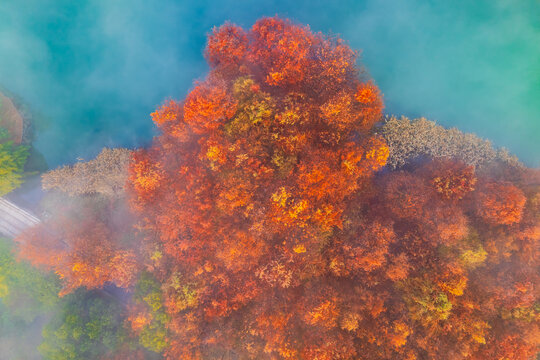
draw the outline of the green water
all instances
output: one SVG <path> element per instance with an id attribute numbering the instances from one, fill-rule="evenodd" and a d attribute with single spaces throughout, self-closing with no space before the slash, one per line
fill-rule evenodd
<path id="1" fill-rule="evenodd" d="M 357 49 L 362 49 L 362 60 L 385 95 L 387 112 L 412 116 L 426 116 L 448 126 L 455 126 L 491 139 L 495 144 L 507 147 L 531 165 L 540 166 L 540 2 L 536 0 L 509 1 L 424 1 L 380 0 L 358 1 L 330 1 L 312 0 L 255 2 L 250 0 L 204 0 L 196 2 L 165 0 L 144 1 L 140 0 L 19 0 L 0 2 L 0 83 L 25 99 L 38 115 L 39 123 L 36 146 L 52 167 L 95 155 L 102 146 L 145 146 L 155 132 L 148 114 L 166 97 L 180 98 L 185 95 L 194 79 L 204 76 L 206 68 L 202 54 L 206 33 L 214 26 L 229 20 L 248 27 L 260 16 L 280 14 L 310 25 L 314 30 L 339 34 Z"/>

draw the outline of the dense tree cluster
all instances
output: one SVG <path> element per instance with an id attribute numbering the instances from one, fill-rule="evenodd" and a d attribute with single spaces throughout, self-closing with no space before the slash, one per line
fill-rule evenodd
<path id="1" fill-rule="evenodd" d="M 105 148 L 95 159 L 50 171 L 42 175 L 42 187 L 50 192 L 41 205 L 45 221 L 30 229 L 18 237 L 19 254 L 40 268 L 54 271 L 62 281 L 63 288 L 59 295 L 64 295 L 81 286 L 91 289 L 100 288 L 107 284 L 113 284 L 122 288 L 127 288 L 135 283 L 138 266 L 135 231 L 129 211 L 126 207 L 124 189 L 128 174 L 127 167 L 132 153 L 126 149 L 109 149 Z"/>
<path id="2" fill-rule="evenodd" d="M 522 257 L 537 258 L 534 234 L 538 224 L 538 213 L 526 211 L 527 198 L 518 179 L 494 178 L 486 174 L 476 174 L 474 165 L 497 159 L 488 143 L 473 137 L 433 127 L 413 143 L 401 132 L 403 143 L 433 159 L 411 169 L 372 176 L 387 162 L 387 145 L 369 131 L 381 116 L 382 102 L 378 91 L 371 82 L 358 82 L 353 53 L 340 40 L 327 38 L 281 19 L 260 19 L 249 32 L 226 24 L 211 34 L 206 54 L 212 69 L 206 80 L 198 84 L 182 103 L 168 102 L 152 116 L 162 132 L 152 148 L 137 153 L 131 169 L 132 203 L 142 216 L 148 239 L 159 252 L 150 268 L 161 285 L 160 299 L 169 316 L 167 358 L 215 358 L 229 353 L 241 358 L 302 358 L 306 359 L 485 358 L 489 352 L 512 359 L 512 350 L 535 355 L 537 321 L 534 287 L 522 290 L 511 306 L 491 294 L 500 290 L 498 281 L 482 282 L 487 273 L 517 282 L 523 280 L 511 271 L 523 268 L 529 285 L 538 284 L 538 276 Z M 503 261 L 492 251 L 494 238 L 513 243 Z M 502 316 L 505 311 L 530 314 L 527 319 Z M 466 164 L 452 159 L 458 156 L 466 158 Z M 520 350 L 510 348 L 504 341 L 509 341 Z"/>
<path id="3" fill-rule="evenodd" d="M 18 246 L 18 256 L 29 261 L 39 269 L 53 272 L 57 278 L 53 292 L 57 303 L 53 310 L 54 314 L 43 329 L 43 340 L 38 349 L 43 358 L 49 360 L 72 359 L 132 360 L 154 359 L 153 353 L 145 350 L 127 324 L 126 294 L 121 291 L 135 285 L 140 267 L 140 263 L 136 230 L 133 226 L 133 221 L 125 202 L 123 187 L 119 179 L 127 179 L 127 162 L 129 158 L 129 151 L 122 149 L 104 149 L 97 158 L 86 163 L 79 163 L 72 168 L 66 167 L 44 174 L 43 179 L 50 190 L 41 203 L 43 222 L 21 234 L 15 241 Z M 4 273 L 0 267 L 0 276 Z"/>
<path id="4" fill-rule="evenodd" d="M 107 300 L 99 291 L 83 301 L 83 313 L 67 309 L 60 321 L 48 326 L 42 351 L 47 358 L 145 358 L 140 346 L 167 359 L 419 359 L 535 359 L 540 343 L 539 275 L 540 211 L 540 173 L 496 152 L 486 142 L 454 130 L 446 130 L 427 121 L 390 120 L 381 127 L 383 104 L 379 89 L 356 67 L 356 54 L 342 40 L 314 33 L 308 28 L 277 18 L 261 18 L 249 31 L 228 23 L 212 31 L 205 53 L 211 68 L 207 77 L 196 84 L 184 101 L 167 101 L 151 115 L 161 132 L 151 147 L 134 152 L 128 165 L 127 191 L 119 197 L 107 192 L 79 190 L 52 178 L 70 177 L 76 169 L 64 169 L 45 180 L 72 195 L 58 198 L 56 206 L 61 208 L 44 224 L 18 238 L 20 256 L 59 275 L 64 286 L 60 293 L 68 299 L 76 288 L 99 289 L 112 284 L 127 289 L 132 297 L 121 305 L 111 300 L 111 308 L 123 315 L 96 312 Z M 122 206 L 126 193 L 135 224 Z M 96 328 L 115 335 L 106 338 Z"/>
<path id="5" fill-rule="evenodd" d="M 256 357 L 274 353 L 298 356 L 299 351 L 315 351 L 320 342 L 335 341 L 330 329 L 326 335 L 316 326 L 335 305 L 312 317 L 310 306 L 317 308 L 324 293 L 335 291 L 333 283 L 324 284 L 326 255 L 324 250 L 333 246 L 336 230 L 344 227 L 345 213 L 352 198 L 386 162 L 388 150 L 381 138 L 370 134 L 369 129 L 381 117 L 382 101 L 378 90 L 370 81 L 359 81 L 355 53 L 340 40 L 313 33 L 308 29 L 277 18 L 260 19 L 249 32 L 228 24 L 215 30 L 209 39 L 207 54 L 212 70 L 205 80 L 197 84 L 183 103 L 168 102 L 152 115 L 163 134 L 150 149 L 138 152 L 131 167 L 132 204 L 143 217 L 142 225 L 157 252 L 151 268 L 161 286 L 163 305 L 170 318 L 167 357 L 187 359 L 233 351 Z M 302 350 L 288 342 L 303 333 L 313 339 L 309 349 Z M 273 318 L 283 318 L 280 326 L 290 324 L 296 326 L 274 329 Z M 294 307 L 304 307 L 295 314 Z"/>

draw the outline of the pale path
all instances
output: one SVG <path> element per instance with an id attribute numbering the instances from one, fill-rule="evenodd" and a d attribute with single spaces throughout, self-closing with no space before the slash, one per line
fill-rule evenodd
<path id="1" fill-rule="evenodd" d="M 26 210 L 24 210 L 4 198 L 0 198 L 0 234 L 13 238 L 20 234 L 24 230 L 37 224 L 41 221 L 38 218 Z"/>

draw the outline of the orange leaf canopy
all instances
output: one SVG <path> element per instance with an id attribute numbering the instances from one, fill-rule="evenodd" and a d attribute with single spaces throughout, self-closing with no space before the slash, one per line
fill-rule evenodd
<path id="1" fill-rule="evenodd" d="M 206 55 L 212 69 L 206 79 L 196 85 L 183 102 L 168 101 L 151 116 L 162 132 L 150 149 L 136 154 L 131 170 L 132 203 L 145 218 L 144 227 L 157 237 L 157 247 L 166 255 L 151 266 L 158 268 L 164 283 L 177 274 L 196 287 L 197 305 L 179 313 L 173 304 L 168 308 L 178 328 L 169 355 L 188 359 L 200 350 L 190 339 L 194 337 L 203 342 L 219 337 L 219 343 L 231 341 L 226 328 L 212 330 L 215 334 L 205 340 L 199 332 L 204 324 L 247 311 L 248 304 L 258 302 L 260 307 L 250 315 L 256 322 L 252 331 L 261 335 L 265 326 L 273 326 L 261 318 L 281 316 L 278 305 L 273 311 L 262 300 L 274 291 L 285 291 L 282 306 L 286 305 L 290 296 L 298 296 L 298 286 L 321 286 L 323 249 L 346 220 L 344 214 L 349 200 L 386 161 L 388 149 L 383 139 L 369 134 L 372 125 L 381 118 L 382 102 L 380 93 L 374 83 L 359 81 L 355 53 L 342 40 L 313 33 L 309 29 L 278 18 L 266 18 L 258 21 L 249 32 L 229 23 L 214 30 L 209 37 Z M 330 301 L 315 303 L 312 309 L 297 320 L 306 326 L 326 322 L 336 304 Z M 294 352 L 283 337 L 268 334 L 265 351 Z M 168 297 L 179 296 L 172 289 Z M 325 328 L 335 327 L 335 319 Z"/>

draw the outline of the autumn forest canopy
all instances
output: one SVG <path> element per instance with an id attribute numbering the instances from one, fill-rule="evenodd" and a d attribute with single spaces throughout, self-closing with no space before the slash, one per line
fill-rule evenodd
<path id="1" fill-rule="evenodd" d="M 358 53 L 340 38 L 312 32 L 309 27 L 276 17 L 259 19 L 249 30 L 227 23 L 209 33 L 205 54 L 210 70 L 182 100 L 166 100 L 151 116 L 160 133 L 147 149 L 104 149 L 96 159 L 50 171 L 42 175 L 42 184 L 47 193 L 42 202 L 43 222 L 0 246 L 0 306 L 9 309 L 21 308 L 20 298 L 34 313 L 1 319 L 22 331 L 44 312 L 54 313 L 43 327 L 39 353 L 46 359 L 303 359 L 307 360 L 366 359 L 463 359 L 536 360 L 540 344 L 540 173 L 476 136 L 443 127 L 428 120 L 385 116 L 382 92 L 358 63 Z M 1 144 L 13 157 L 11 168 L 21 168 L 27 154 L 7 142 Z"/>

